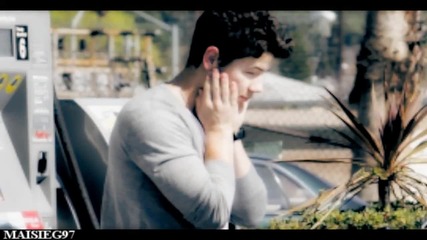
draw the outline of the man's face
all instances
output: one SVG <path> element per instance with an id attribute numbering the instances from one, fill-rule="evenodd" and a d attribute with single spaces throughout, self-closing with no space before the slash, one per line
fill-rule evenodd
<path id="1" fill-rule="evenodd" d="M 263 89 L 263 82 L 262 80 L 265 72 L 269 70 L 273 62 L 274 58 L 272 54 L 266 52 L 262 54 L 259 58 L 248 57 L 241 59 L 235 60 L 226 66 L 222 71 L 227 73 L 231 81 L 235 81 L 237 83 L 239 96 L 239 103 L 246 103 L 252 97 L 254 93 L 261 92 Z"/>

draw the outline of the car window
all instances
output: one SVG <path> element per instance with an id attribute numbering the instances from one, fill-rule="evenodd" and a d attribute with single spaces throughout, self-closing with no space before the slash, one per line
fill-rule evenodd
<path id="1" fill-rule="evenodd" d="M 313 198 L 314 197 L 312 193 L 305 187 L 287 176 L 282 172 L 278 171 L 275 168 L 274 171 L 279 179 L 281 184 L 280 186 L 280 190 L 284 192 L 288 199 L 290 207 L 291 208 L 303 203 Z"/>
<path id="2" fill-rule="evenodd" d="M 323 179 L 320 178 L 313 174 L 294 165 L 290 163 L 282 162 L 280 162 L 276 164 L 281 168 L 283 168 L 292 173 L 292 175 L 297 176 L 300 181 L 305 183 L 310 186 L 311 189 L 317 193 L 321 190 L 328 189 L 332 187 L 332 185 Z"/>
<path id="3" fill-rule="evenodd" d="M 272 171 L 264 165 L 259 164 L 255 164 L 255 168 L 258 173 L 266 186 L 268 195 L 268 210 L 273 211 L 275 210 L 286 209 L 288 208 L 288 205 L 284 195 L 283 195 L 281 186 L 279 186 L 278 182 L 274 179 L 274 175 Z"/>

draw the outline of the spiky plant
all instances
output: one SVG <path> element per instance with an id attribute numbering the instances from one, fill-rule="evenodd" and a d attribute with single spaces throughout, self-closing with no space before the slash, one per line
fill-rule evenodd
<path id="1" fill-rule="evenodd" d="M 341 138 L 337 140 L 329 139 L 319 136 L 307 136 L 308 142 L 326 144 L 351 149 L 359 149 L 365 152 L 374 161 L 369 161 L 352 157 L 346 158 L 311 159 L 297 160 L 307 162 L 341 162 L 361 165 L 360 169 L 354 173 L 346 183 L 321 192 L 318 197 L 289 211 L 291 212 L 305 210 L 305 213 L 316 213 L 322 216 L 313 228 L 317 227 L 333 210 L 338 208 L 345 201 L 351 198 L 367 186 L 371 184 L 378 184 L 378 196 L 380 205 L 384 210 L 389 208 L 392 196 L 399 200 L 404 200 L 403 198 L 411 197 L 423 205 L 427 207 L 427 177 L 414 171 L 410 166 L 414 164 L 427 163 L 427 158 L 417 157 L 419 153 L 427 149 L 427 129 L 418 130 L 422 121 L 427 116 L 427 106 L 423 106 L 414 114 L 410 114 L 411 106 L 408 102 L 404 91 L 397 102 L 395 95 L 392 99 L 386 92 L 388 111 L 386 119 L 378 132 L 374 132 L 360 123 L 356 116 L 333 93 L 326 89 L 338 107 L 332 109 L 333 114 L 341 120 L 353 134 L 337 129 L 333 129 Z"/>

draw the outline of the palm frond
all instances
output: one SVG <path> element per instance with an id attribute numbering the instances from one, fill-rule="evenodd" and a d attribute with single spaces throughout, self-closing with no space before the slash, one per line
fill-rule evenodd
<path id="1" fill-rule="evenodd" d="M 307 140 L 311 143 L 326 144 L 331 146 L 335 146 L 349 149 L 353 149 L 353 146 L 345 143 L 339 142 L 335 140 L 328 139 L 320 136 L 312 135 L 310 136 L 309 136 Z"/>
<path id="2" fill-rule="evenodd" d="M 416 145 L 416 147 L 405 152 L 407 153 L 398 156 L 400 157 L 399 160 L 401 160 L 397 162 L 396 165 L 403 166 L 407 164 L 409 164 L 414 161 L 420 161 L 418 160 L 414 160 L 417 158 L 412 156 L 414 156 L 426 150 L 427 148 L 427 140 L 426 140 Z"/>
<path id="3" fill-rule="evenodd" d="M 313 143 L 322 144 L 339 147 L 350 149 L 353 149 L 353 146 L 348 143 L 345 143 L 334 140 L 320 136 L 311 134 L 307 134 L 303 132 L 290 129 L 283 129 L 283 130 L 286 134 L 286 135 L 306 140 L 309 143 Z"/>
<path id="4" fill-rule="evenodd" d="M 408 163 L 403 166 L 406 166 L 412 165 L 423 164 L 427 164 L 427 158 L 425 157 L 410 157 L 412 158 L 407 158 L 408 162 Z"/>
<path id="5" fill-rule="evenodd" d="M 423 138 L 427 138 L 427 129 L 426 129 L 418 133 L 416 133 L 412 132 L 412 136 L 409 138 L 402 139 L 402 141 L 400 145 L 399 146 L 399 152 L 404 151 L 402 150 L 407 149 L 408 145 L 422 139 Z"/>
<path id="6" fill-rule="evenodd" d="M 365 144 L 363 148 L 361 144 L 360 144 L 354 139 L 344 132 L 337 129 L 331 129 L 337 133 L 351 144 L 353 150 L 356 149 L 358 149 L 368 154 L 379 164 L 382 162 L 377 159 L 381 156 L 379 156 L 378 153 L 374 152 L 372 148 L 368 148 Z"/>
<path id="7" fill-rule="evenodd" d="M 343 200 L 345 196 L 346 191 L 342 191 L 340 195 L 335 202 L 333 202 L 331 206 L 323 216 L 311 227 L 311 229 L 315 229 L 322 224 L 327 217 L 336 209 L 338 208 L 340 204 Z"/>
<path id="8" fill-rule="evenodd" d="M 338 134 L 343 138 L 348 141 L 351 145 L 351 146 L 355 147 L 359 149 L 364 149 L 361 144 L 360 144 L 354 139 L 346 133 L 343 131 L 339 130 L 335 128 L 330 128 L 330 129 Z"/>
<path id="9" fill-rule="evenodd" d="M 344 157 L 342 158 L 330 158 L 314 159 L 306 158 L 296 159 L 278 160 L 274 160 L 274 162 L 285 162 L 304 163 L 335 163 L 352 164 L 360 166 L 367 167 L 370 165 L 366 163 L 363 158 L 360 158 Z"/>
<path id="10" fill-rule="evenodd" d="M 417 194 L 417 192 L 413 191 L 408 185 L 400 182 L 401 181 L 396 181 L 396 184 L 405 192 L 410 196 L 417 200 L 420 203 L 425 206 L 427 206 L 427 202 L 424 198 Z"/>
<path id="11" fill-rule="evenodd" d="M 390 188 L 393 195 L 397 201 L 402 201 L 403 197 L 402 191 L 400 191 L 400 195 L 398 195 L 397 190 L 401 190 L 398 185 L 394 182 L 392 182 L 391 187 L 392 188 Z"/>
<path id="12" fill-rule="evenodd" d="M 425 195 L 425 186 L 416 181 L 416 179 L 406 176 L 407 177 L 402 177 L 397 181 L 400 181 L 402 185 L 403 185 L 409 188 L 409 186 L 416 191 L 413 191 L 414 195 L 415 194 L 425 202 L 423 195 Z"/>
<path id="13" fill-rule="evenodd" d="M 427 139 L 427 128 L 419 133 L 415 133 L 409 138 L 408 138 L 399 145 L 398 149 L 395 154 L 395 156 L 396 162 L 407 161 L 408 158 L 412 158 L 415 154 L 411 153 L 413 150 L 412 146 L 409 145 L 414 144 L 424 139 Z M 405 163 L 407 162 L 403 163 L 401 164 L 407 164 Z"/>
<path id="14" fill-rule="evenodd" d="M 406 177 L 413 180 L 417 184 L 421 185 L 427 188 L 427 178 L 425 175 L 418 173 L 412 169 L 408 167 L 403 170 L 400 175 L 404 177 Z M 425 191 L 425 194 L 427 194 L 427 191 Z"/>
<path id="15" fill-rule="evenodd" d="M 284 211 L 275 218 L 280 218 L 284 216 L 290 215 L 296 212 L 304 211 L 304 215 L 316 213 L 321 215 L 321 217 L 311 228 L 316 228 L 329 216 L 331 212 L 339 207 L 345 200 L 349 200 L 362 190 L 366 186 L 375 181 L 375 176 L 370 172 L 363 168 L 361 168 L 351 177 L 349 181 L 333 188 L 325 190 L 319 193 L 317 197 L 303 203 L 291 209 Z"/>
<path id="16" fill-rule="evenodd" d="M 377 163 L 381 164 L 383 163 L 379 160 L 383 158 L 383 154 L 381 150 L 374 146 L 370 143 L 369 139 L 365 138 L 360 129 L 358 128 L 362 128 L 366 130 L 364 131 L 369 131 L 362 126 L 362 127 L 357 128 L 352 122 L 348 121 L 335 112 L 332 113 L 343 122 L 354 135 L 358 137 L 361 141 L 361 142 L 366 149 L 365 151 L 368 153 L 373 153 L 371 154 L 370 154 Z M 371 139 L 373 139 L 372 136 Z"/>
<path id="17" fill-rule="evenodd" d="M 335 192 L 335 195 L 329 197 L 329 199 L 333 201 L 328 202 L 327 199 L 323 199 L 326 200 L 321 203 L 325 207 L 322 209 L 319 207 L 321 209 L 315 212 L 321 214 L 321 218 L 310 228 L 315 229 L 322 224 L 325 219 L 335 210 L 347 199 L 350 199 L 360 192 L 364 187 L 370 184 L 375 181 L 374 175 L 365 175 L 363 174 L 365 173 L 363 169 L 360 175 L 365 176 L 356 176 L 359 178 L 353 178 L 345 184 L 345 188 L 340 191 Z"/>
<path id="18" fill-rule="evenodd" d="M 409 136 L 413 133 L 414 129 L 419 126 L 420 122 L 426 117 L 427 113 L 427 105 L 424 105 L 419 109 L 409 121 L 409 123 L 405 126 L 402 137 L 402 143 L 404 143 Z M 402 148 L 407 146 L 404 144 L 402 144 Z"/>
<path id="19" fill-rule="evenodd" d="M 363 124 L 361 124 L 349 109 L 331 92 L 326 88 L 325 87 L 326 90 L 332 97 L 340 107 L 341 109 L 345 114 L 351 122 L 353 125 L 352 130 L 357 130 L 357 136 L 359 136 L 362 140 L 366 140 L 369 144 L 375 151 L 381 153 L 379 145 L 375 140 L 373 136 L 374 136 L 370 131 L 370 130 L 366 128 Z M 341 116 L 340 119 L 342 119 Z"/>
<path id="20" fill-rule="evenodd" d="M 380 132 L 380 137 L 382 144 L 384 155 L 384 163 L 385 167 L 389 166 L 394 159 L 395 154 L 398 150 L 400 144 L 404 129 L 402 123 L 402 115 L 400 111 L 393 110 L 392 106 L 388 112 L 389 114 L 386 122 L 383 126 L 381 133 Z"/>

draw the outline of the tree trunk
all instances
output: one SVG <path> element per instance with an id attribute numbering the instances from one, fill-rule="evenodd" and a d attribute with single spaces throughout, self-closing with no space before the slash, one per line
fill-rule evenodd
<path id="1" fill-rule="evenodd" d="M 378 182 L 378 188 L 379 202 L 382 209 L 383 210 L 387 208 L 390 208 L 391 199 L 390 188 L 391 186 L 389 181 L 387 180 L 381 180 L 381 178 Z"/>
<path id="2" fill-rule="evenodd" d="M 355 104 L 358 111 L 358 116 L 362 124 L 368 127 L 374 134 L 378 133 L 378 129 L 382 124 L 385 118 L 386 108 L 384 95 L 384 91 L 389 92 L 388 98 L 399 99 L 406 83 L 408 90 L 408 100 L 418 99 L 421 67 L 421 54 L 420 39 L 422 35 L 419 23 L 420 11 L 369 11 L 367 16 L 366 29 L 365 35 L 361 43 L 361 49 L 357 58 L 357 72 L 354 85 L 349 97 L 349 104 Z M 390 202 L 390 186 L 389 182 L 380 181 L 377 187 L 373 186 L 367 188 L 360 193 L 361 197 L 369 201 L 375 201 L 379 200 L 383 203 Z M 356 149 L 353 153 L 354 157 L 364 157 L 368 163 L 374 163 L 366 155 Z M 352 174 L 359 169 L 355 164 L 352 170 Z M 390 165 L 385 162 L 384 166 Z"/>

